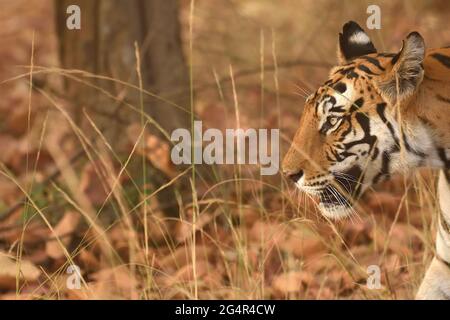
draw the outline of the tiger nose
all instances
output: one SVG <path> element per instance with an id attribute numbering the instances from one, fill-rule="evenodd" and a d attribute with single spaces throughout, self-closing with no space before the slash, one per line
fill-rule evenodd
<path id="1" fill-rule="evenodd" d="M 304 171 L 303 170 L 299 170 L 294 172 L 292 171 L 284 171 L 284 175 L 291 179 L 294 183 L 300 180 L 303 175 L 304 175 Z"/>

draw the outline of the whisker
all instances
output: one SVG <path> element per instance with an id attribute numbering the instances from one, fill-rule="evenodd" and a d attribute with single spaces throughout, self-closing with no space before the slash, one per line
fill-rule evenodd
<path id="1" fill-rule="evenodd" d="M 305 99 L 309 96 L 303 95 L 305 94 L 299 93 L 294 91 L 293 94 L 300 96 Z"/>

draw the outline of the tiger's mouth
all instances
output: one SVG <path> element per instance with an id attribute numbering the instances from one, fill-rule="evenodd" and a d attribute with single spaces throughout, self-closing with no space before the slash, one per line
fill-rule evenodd
<path id="1" fill-rule="evenodd" d="M 319 205 L 318 206 L 321 212 L 325 217 L 337 220 L 350 216 L 354 212 L 353 207 L 355 200 L 361 193 L 361 188 L 362 184 L 359 182 L 362 178 L 362 171 L 356 166 L 342 173 L 332 173 L 333 179 L 320 188 L 315 190 L 314 195 L 318 197 L 319 201 Z M 307 192 L 309 190 L 302 189 Z"/>
<path id="2" fill-rule="evenodd" d="M 333 185 L 327 185 L 322 191 L 318 193 L 319 203 L 319 208 L 322 214 L 327 217 L 336 220 L 341 219 L 347 217 L 351 215 L 353 211 L 353 199 L 349 195 L 345 195 Z"/>

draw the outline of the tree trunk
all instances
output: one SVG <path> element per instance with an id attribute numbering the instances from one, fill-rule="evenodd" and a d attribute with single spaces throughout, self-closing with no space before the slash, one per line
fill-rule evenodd
<path id="1" fill-rule="evenodd" d="M 178 19 L 178 0 L 55 0 L 56 7 L 57 31 L 60 42 L 60 54 L 61 64 L 64 69 L 76 69 L 90 72 L 96 75 L 111 77 L 139 87 L 139 83 L 136 68 L 135 41 L 139 47 L 143 88 L 161 97 L 160 99 L 144 94 L 144 111 L 169 133 L 179 127 L 189 128 L 189 91 L 189 83 L 187 69 L 183 55 L 180 34 L 180 27 Z M 123 135 L 113 123 L 138 118 L 139 114 L 118 103 L 103 93 L 75 81 L 66 80 L 66 88 L 68 96 L 78 108 L 82 108 L 95 113 L 97 121 L 109 130 L 107 136 L 112 142 L 116 142 Z M 93 83 L 117 97 L 125 96 L 125 100 L 138 109 L 141 107 L 139 90 L 131 89 L 110 81 L 86 78 L 86 81 Z M 78 5 L 81 10 L 81 30 L 69 30 L 66 26 L 66 19 L 70 16 L 66 12 L 68 5 Z M 78 110 L 73 113 L 81 124 L 82 113 Z M 153 133 L 158 131 L 153 127 Z"/>
<path id="2" fill-rule="evenodd" d="M 103 77 L 110 77 L 130 84 L 139 88 L 140 84 L 136 67 L 137 62 L 135 48 L 136 42 L 139 49 L 143 88 L 159 96 L 159 98 L 143 94 L 143 106 L 145 113 L 154 119 L 169 135 L 176 128 L 190 128 L 189 99 L 189 78 L 182 50 L 177 0 L 55 0 L 56 25 L 59 42 L 61 68 L 81 70 Z M 140 120 L 140 114 L 127 107 L 128 102 L 138 111 L 141 107 L 140 91 L 116 82 L 83 76 L 82 80 L 99 87 L 108 93 L 100 91 L 73 79 L 65 78 L 65 95 L 76 109 L 72 113 L 77 123 L 87 131 L 92 131 L 85 118 L 81 109 L 85 109 L 94 120 L 112 146 L 119 149 L 126 139 L 124 124 Z M 70 16 L 66 11 L 69 5 L 78 5 L 81 10 L 81 30 L 69 30 L 66 25 L 66 20 Z M 167 177 L 153 167 L 152 185 L 158 187 L 167 181 Z M 166 205 L 176 199 L 172 190 L 164 189 L 160 194 L 159 200 Z M 151 132 L 162 136 L 156 126 L 149 124 Z M 176 202 L 169 215 L 177 214 Z"/>

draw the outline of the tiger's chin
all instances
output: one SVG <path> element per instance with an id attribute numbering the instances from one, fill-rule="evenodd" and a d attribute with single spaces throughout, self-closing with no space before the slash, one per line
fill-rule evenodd
<path id="1" fill-rule="evenodd" d="M 347 218 L 353 213 L 352 207 L 345 205 L 340 205 L 336 204 L 336 205 L 325 204 L 321 202 L 320 202 L 318 206 L 321 213 L 321 214 L 327 218 L 334 220 L 339 220 Z"/>

